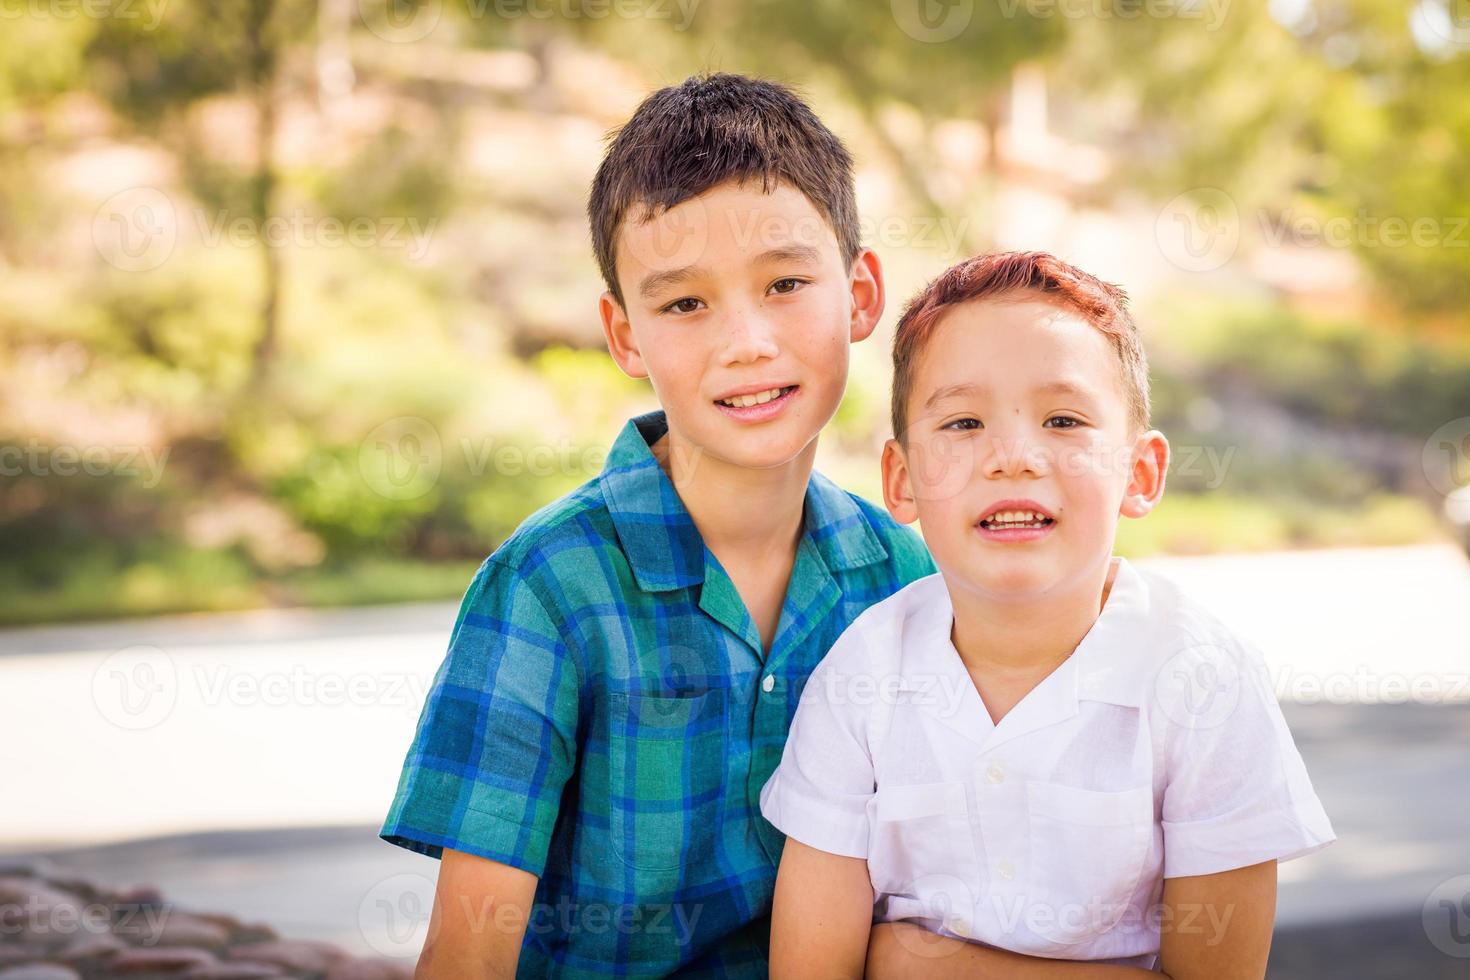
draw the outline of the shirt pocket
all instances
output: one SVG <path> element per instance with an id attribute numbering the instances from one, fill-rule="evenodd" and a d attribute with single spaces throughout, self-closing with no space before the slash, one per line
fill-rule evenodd
<path id="1" fill-rule="evenodd" d="M 1040 936 L 1065 946 L 1091 941 L 1116 926 L 1123 917 L 1146 864 L 1155 830 L 1152 788 L 1147 786 L 1116 792 L 1088 790 L 1057 784 L 1033 781 L 1027 784 L 1030 862 L 1027 897 L 1030 908 L 1028 923 Z"/>
<path id="2" fill-rule="evenodd" d="M 612 693 L 609 700 L 609 757 L 610 795 L 609 832 L 612 850 L 629 867 L 639 871 L 666 872 L 712 862 L 725 760 L 725 722 L 719 690 L 686 697 Z M 657 883 L 650 881 L 644 887 L 656 889 Z"/>
<path id="3" fill-rule="evenodd" d="M 877 896 L 897 896 L 922 902 L 930 917 L 942 920 L 957 914 L 970 915 L 968 898 L 974 886 L 975 849 L 964 783 L 956 781 L 878 787 L 872 809 L 868 862 L 870 877 Z"/>

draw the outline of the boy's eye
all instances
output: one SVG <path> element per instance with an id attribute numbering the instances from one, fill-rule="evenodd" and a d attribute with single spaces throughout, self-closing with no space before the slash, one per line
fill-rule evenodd
<path id="1" fill-rule="evenodd" d="M 981 422 L 977 419 L 971 418 L 962 418 L 950 422 L 940 427 L 943 429 L 960 430 L 965 431 L 978 429 L 983 427 Z"/>
<path id="2" fill-rule="evenodd" d="M 683 297 L 665 306 L 659 311 L 662 313 L 674 312 L 675 313 L 686 314 L 694 312 L 699 308 L 701 301 L 692 297 Z"/>
<path id="3" fill-rule="evenodd" d="M 1055 416 L 1045 421 L 1044 425 L 1056 428 L 1069 429 L 1078 427 L 1083 424 L 1080 420 L 1067 416 Z"/>
<path id="4" fill-rule="evenodd" d="M 791 277 L 776 280 L 770 287 L 772 291 L 778 294 L 786 294 L 794 291 L 805 281 L 800 279 Z"/>

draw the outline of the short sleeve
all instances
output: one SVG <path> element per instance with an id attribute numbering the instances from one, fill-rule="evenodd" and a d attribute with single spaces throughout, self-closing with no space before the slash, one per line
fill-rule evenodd
<path id="1" fill-rule="evenodd" d="M 492 558 L 481 567 L 462 602 L 446 656 L 436 674 L 399 779 L 397 792 L 380 835 L 387 841 L 438 859 L 447 848 L 489 858 L 540 875 L 543 870 L 564 787 L 575 766 L 580 680 L 556 620 L 534 586 L 522 574 Z"/>
<path id="2" fill-rule="evenodd" d="M 854 671 L 868 673 L 867 661 L 856 638 L 856 627 L 850 627 L 810 676 L 802 692 L 780 764 L 760 792 L 761 813 L 781 832 L 814 848 L 842 856 L 865 858 L 868 852 L 869 831 L 868 804 L 875 791 L 874 769 L 867 741 L 868 699 L 851 696 L 866 685 L 853 683 Z"/>
<path id="3" fill-rule="evenodd" d="M 1169 659 L 1154 686 L 1167 730 L 1167 781 L 1163 796 L 1164 878 L 1212 874 L 1271 860 L 1286 861 L 1317 851 L 1336 839 L 1272 691 L 1264 660 L 1255 649 L 1232 638 L 1226 641 L 1197 644 Z"/>

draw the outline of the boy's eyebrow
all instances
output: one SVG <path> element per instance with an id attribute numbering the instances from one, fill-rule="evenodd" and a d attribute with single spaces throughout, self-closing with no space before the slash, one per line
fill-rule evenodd
<path id="1" fill-rule="evenodd" d="M 675 285 L 696 277 L 700 270 L 696 266 L 690 265 L 674 269 L 661 271 L 652 273 L 642 279 L 639 285 L 639 294 L 647 299 L 660 290 L 671 285 Z"/>
<path id="2" fill-rule="evenodd" d="M 1069 396 L 1086 399 L 1092 399 L 1095 393 L 1087 386 L 1079 382 L 1067 380 L 1055 380 L 1039 386 L 1034 390 L 1039 394 L 1051 394 Z M 984 392 L 983 388 L 973 383 L 958 383 L 940 387 L 934 391 L 924 403 L 924 409 L 927 410 L 940 402 L 951 398 L 962 397 Z"/>
<path id="3" fill-rule="evenodd" d="M 927 398 L 923 406 L 925 410 L 931 408 L 940 402 L 950 398 L 967 396 L 981 390 L 978 386 L 972 383 L 960 383 L 943 386 L 937 389 Z"/>
<path id="4" fill-rule="evenodd" d="M 815 264 L 820 261 L 820 252 L 814 247 L 803 245 L 790 245 L 772 248 L 756 256 L 754 261 L 758 263 L 783 262 L 801 262 Z"/>
<path id="5" fill-rule="evenodd" d="M 701 274 L 702 270 L 698 266 L 691 265 L 652 273 L 640 281 L 639 294 L 646 298 L 666 287 L 687 281 Z M 819 263 L 822 254 L 814 247 L 803 245 L 789 245 L 769 249 L 754 257 L 754 263 L 790 262 Z"/>

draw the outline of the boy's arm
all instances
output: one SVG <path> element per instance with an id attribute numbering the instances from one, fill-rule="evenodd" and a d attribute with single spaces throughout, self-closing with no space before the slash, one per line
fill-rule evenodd
<path id="1" fill-rule="evenodd" d="M 443 852 L 426 941 L 415 970 L 415 980 L 456 980 L 465 976 L 492 979 L 514 978 L 538 878 L 526 871 L 485 858 L 446 848 Z"/>
<path id="2" fill-rule="evenodd" d="M 1162 901 L 1161 947 L 1158 972 L 1123 966 L 1033 957 L 938 936 L 910 923 L 885 924 L 873 927 L 868 954 L 868 978 L 943 978 L 1041 980 L 1102 980 L 1164 976 L 1173 980 L 1260 980 L 1265 974 L 1275 914 L 1276 864 L 1275 860 L 1215 874 L 1165 879 Z"/>
<path id="3" fill-rule="evenodd" d="M 866 860 L 827 853 L 788 837 L 781 857 L 773 903 L 770 949 L 770 976 L 775 980 L 786 978 L 820 978 L 824 980 L 859 980 L 863 975 L 874 898 Z"/>

